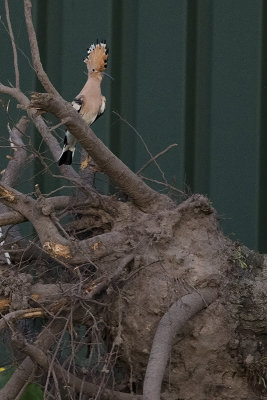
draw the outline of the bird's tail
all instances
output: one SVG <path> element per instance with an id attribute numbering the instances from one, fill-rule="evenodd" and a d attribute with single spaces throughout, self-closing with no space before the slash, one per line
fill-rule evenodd
<path id="1" fill-rule="evenodd" d="M 71 165 L 72 163 L 73 156 L 75 151 L 76 139 L 67 131 L 66 130 L 64 141 L 64 145 L 63 150 L 60 157 L 58 161 L 58 164 L 59 166 L 63 164 L 67 165 Z"/>
<path id="2" fill-rule="evenodd" d="M 59 166 L 64 164 L 67 165 L 71 165 L 72 163 L 73 154 L 74 152 L 70 150 L 64 150 L 64 148 L 63 147 L 63 151 L 61 156 L 59 160 L 58 159 L 58 164 Z"/>

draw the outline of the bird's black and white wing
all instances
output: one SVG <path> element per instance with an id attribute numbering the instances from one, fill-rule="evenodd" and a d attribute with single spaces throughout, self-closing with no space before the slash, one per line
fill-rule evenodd
<path id="1" fill-rule="evenodd" d="M 77 141 L 70 133 L 68 130 L 66 130 L 64 140 L 64 146 L 60 157 L 58 163 L 59 166 L 63 164 L 68 165 L 72 163 L 73 156 L 74 154 Z M 77 98 L 75 98 L 72 103 L 72 105 L 77 112 L 79 113 L 82 107 L 82 100 Z"/>

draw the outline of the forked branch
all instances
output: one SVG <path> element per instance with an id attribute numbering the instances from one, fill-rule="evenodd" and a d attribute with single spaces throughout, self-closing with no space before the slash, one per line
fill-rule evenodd
<path id="1" fill-rule="evenodd" d="M 53 95 L 45 93 L 34 93 L 31 98 L 31 102 L 29 107 L 52 113 L 60 119 L 67 121 L 66 126 L 73 136 L 79 140 L 83 147 L 94 160 L 102 172 L 106 173 L 116 185 L 117 185 L 133 200 L 136 205 L 145 211 L 152 211 L 163 203 L 165 207 L 171 204 L 171 200 L 165 196 L 159 194 L 148 186 L 119 159 L 98 139 L 91 129 L 73 108 L 69 103 Z"/>

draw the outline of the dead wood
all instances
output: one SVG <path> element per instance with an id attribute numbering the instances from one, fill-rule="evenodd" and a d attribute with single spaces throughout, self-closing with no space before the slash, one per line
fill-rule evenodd
<path id="1" fill-rule="evenodd" d="M 159 207 L 162 202 L 166 206 L 171 203 L 167 197 L 160 195 L 150 188 L 105 146 L 95 135 L 91 129 L 73 108 L 70 104 L 60 98 L 47 93 L 36 93 L 31 96 L 31 101 L 28 107 L 52 113 L 62 120 L 67 120 L 66 125 L 69 131 L 79 140 L 83 147 L 94 160 L 100 169 L 110 177 L 114 183 L 120 187 L 134 202 L 136 205 L 144 210 L 153 210 L 153 205 Z"/>
<path id="2" fill-rule="evenodd" d="M 39 50 L 35 31 L 32 20 L 32 16 L 31 11 L 32 5 L 30 0 L 24 0 L 24 6 L 25 18 L 28 34 L 30 45 L 31 52 L 33 65 L 36 72 L 38 78 L 40 82 L 46 91 L 55 95 L 59 96 L 59 94 L 53 86 L 43 68 L 40 58 Z"/>
<path id="3" fill-rule="evenodd" d="M 29 121 L 24 115 L 19 121 L 13 128 L 9 128 L 9 132 L 10 136 L 9 140 L 11 145 L 11 149 L 13 150 L 13 156 L 10 160 L 4 172 L 1 182 L 10 186 L 13 186 L 18 178 L 26 162 L 28 155 L 22 138 L 26 131 Z"/>
<path id="4" fill-rule="evenodd" d="M 90 396 L 96 396 L 99 392 L 99 386 L 79 378 L 66 370 L 58 364 L 54 364 L 53 367 L 57 377 L 61 380 L 63 385 L 70 385 L 73 389 L 79 393 L 81 392 Z M 14 334 L 12 338 L 12 341 L 17 347 L 20 350 L 30 357 L 32 361 L 36 363 L 40 366 L 46 371 L 49 369 L 50 361 L 44 352 L 39 348 L 26 342 L 24 338 L 20 335 Z M 104 389 L 101 393 L 101 400 L 135 400 L 139 399 L 141 400 L 143 396 L 120 392 L 107 389 Z"/>
<path id="5" fill-rule="evenodd" d="M 48 350 L 54 341 L 56 335 L 61 332 L 63 327 L 66 322 L 66 318 L 61 317 L 57 317 L 41 332 L 34 346 L 30 347 L 27 347 L 25 352 L 27 355 L 27 348 L 30 349 L 30 354 L 34 361 L 40 363 L 40 353 L 42 358 L 41 366 L 48 370 L 48 363 L 40 352 Z M 13 375 L 5 386 L 0 392 L 1 399 L 6 400 L 13 399 L 19 392 L 34 370 L 34 363 L 27 357 Z M 87 296 L 88 299 L 92 299 L 102 291 L 110 284 L 116 281 L 120 276 L 125 268 L 132 259 L 132 257 L 126 257 L 121 260 L 113 275 L 103 281 L 97 282 L 86 288 Z M 0 322 L 0 328 L 4 325 L 8 325 L 12 320 L 16 320 L 24 315 L 25 318 L 40 316 L 41 310 L 33 309 L 28 310 L 21 310 L 11 313 Z M 117 393 L 117 397 L 113 398 L 120 400 L 134 399 L 137 397 L 121 393 Z M 73 377 L 72 382 L 76 388 L 80 389 L 82 381 L 78 377 Z M 58 371 L 60 377 L 69 380 L 69 374 L 60 368 Z M 97 386 L 88 383 L 87 388 L 88 393 L 95 392 Z M 31 290 L 36 293 L 43 293 L 43 288 L 35 287 Z M 106 391 L 108 400 L 113 397 L 113 391 L 108 390 Z M 63 303 L 62 307 L 66 309 L 67 305 L 70 301 Z M 80 309 L 76 305 L 75 310 L 76 314 Z M 39 349 L 35 351 L 35 345 Z M 69 288 L 65 288 L 68 292 Z M 34 357 L 37 353 L 36 359 Z M 114 395 L 116 397 L 116 391 Z"/>
<path id="6" fill-rule="evenodd" d="M 8 1 L 9 0 L 5 0 L 5 5 L 6 17 L 8 28 L 8 30 L 11 41 L 13 53 L 14 62 L 15 78 L 16 83 L 15 87 L 18 88 L 20 87 L 20 76 L 18 62 L 17 50 L 16 47 L 14 35 L 10 18 L 9 8 Z"/>
<path id="7" fill-rule="evenodd" d="M 24 143 L 23 138 L 28 127 L 29 121 L 24 115 L 12 129 L 8 124 L 10 146 L 13 152 L 12 156 L 10 156 L 8 164 L 4 171 L 2 171 L 3 175 L 1 181 L 4 184 L 11 186 L 15 184 L 20 174 L 26 163 L 28 156 Z M 22 240 L 22 238 L 18 226 L 11 226 L 10 224 L 14 225 L 24 220 L 23 216 L 19 213 L 13 214 L 12 219 L 10 213 L 4 219 L 4 224 L 0 224 L 0 231 L 2 239 L 1 242 L 1 246 L 6 245 L 11 242 Z M 9 210 L 7 206 L 2 203 L 0 205 L 0 221 L 4 212 L 5 215 Z M 9 252 L 3 252 L 8 263 L 11 264 Z M 8 3 L 6 1 L 5 5 L 7 14 L 9 19 Z M 17 84 L 19 84 L 19 77 L 17 74 L 17 67 L 15 67 Z M 9 23 L 9 30 L 12 38 L 13 35 L 11 26 Z M 1 227 L 5 225 L 9 225 L 9 227 L 3 228 Z M 13 48 L 14 54 L 16 54 L 16 50 Z M 14 62 L 17 61 L 14 55 Z"/>
<path id="8" fill-rule="evenodd" d="M 160 400 L 161 386 L 167 363 L 173 342 L 175 337 L 184 326 L 187 320 L 204 308 L 208 306 L 211 302 L 215 300 L 217 296 L 216 290 L 209 288 L 205 289 L 202 289 L 184 296 L 173 304 L 160 320 L 153 341 L 145 376 L 144 380 L 143 399 L 146 400 Z"/>
<path id="9" fill-rule="evenodd" d="M 20 365 L 6 384 L 3 389 L 0 390 L 0 396 L 2 400 L 14 400 L 24 386 L 25 382 L 28 382 L 29 378 L 34 372 L 35 368 L 35 364 L 30 357 L 26 357 L 24 361 Z M 42 350 L 45 351 L 50 348 L 54 341 L 57 334 L 61 332 L 66 322 L 65 318 L 59 318 L 50 323 L 46 327 L 40 334 L 38 338 L 35 343 L 36 346 Z"/>
<path id="10" fill-rule="evenodd" d="M 55 161 L 57 161 L 61 153 L 61 148 L 57 140 L 52 136 L 50 131 L 42 117 L 37 113 L 30 109 L 27 112 L 28 116 L 32 121 L 41 135 L 48 147 Z M 89 185 L 82 179 L 79 176 L 73 168 L 68 166 L 63 165 L 59 168 L 62 173 L 62 177 L 68 179 L 79 187 L 91 189 L 91 184 Z M 20 89 L 12 87 L 9 87 L 0 83 L 0 93 L 7 94 L 16 99 L 20 105 L 24 108 L 28 106 L 29 100 L 27 96 L 20 91 Z"/>
<path id="11" fill-rule="evenodd" d="M 36 318 L 44 316 L 44 311 L 41 309 L 36 308 L 32 308 L 32 309 L 23 310 L 19 310 L 13 311 L 3 316 L 0 320 L 0 330 L 5 328 L 9 326 L 10 322 L 16 321 L 21 319 L 30 318 Z"/>

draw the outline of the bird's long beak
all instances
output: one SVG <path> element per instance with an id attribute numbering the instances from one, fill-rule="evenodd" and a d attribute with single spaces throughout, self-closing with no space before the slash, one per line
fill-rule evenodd
<path id="1" fill-rule="evenodd" d="M 111 79 L 114 80 L 114 78 L 106 72 L 105 71 L 101 71 L 103 72 L 101 73 L 107 76 Z"/>

